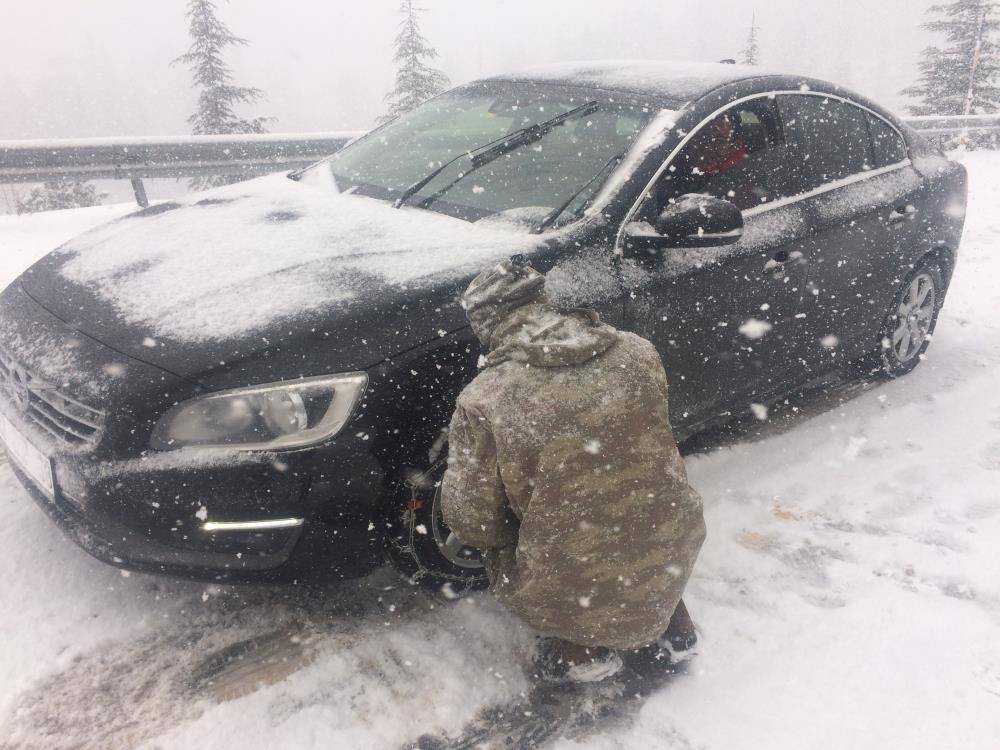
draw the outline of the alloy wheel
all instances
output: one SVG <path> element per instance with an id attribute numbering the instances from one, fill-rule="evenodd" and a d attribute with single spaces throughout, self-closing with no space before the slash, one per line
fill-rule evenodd
<path id="1" fill-rule="evenodd" d="M 923 272 L 914 277 L 903 296 L 895 316 L 896 327 L 891 336 L 892 347 L 899 362 L 904 363 L 916 357 L 929 337 L 935 314 L 937 292 L 934 281 L 930 274 Z"/>
<path id="2" fill-rule="evenodd" d="M 441 486 L 439 481 L 435 491 L 432 508 L 432 534 L 442 556 L 456 566 L 467 569 L 480 569 L 484 567 L 479 550 L 462 544 L 457 537 L 447 526 L 444 522 L 441 506 Z"/>

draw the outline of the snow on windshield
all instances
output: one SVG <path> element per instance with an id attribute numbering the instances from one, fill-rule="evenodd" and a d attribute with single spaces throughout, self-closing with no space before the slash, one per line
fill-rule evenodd
<path id="1" fill-rule="evenodd" d="M 111 303 L 123 318 L 154 335 L 188 341 L 218 340 L 245 335 L 275 320 L 324 309 L 356 297 L 363 285 L 383 284 L 421 287 L 476 271 L 511 254 L 530 252 L 539 241 L 516 225 L 499 222 L 484 227 L 415 208 L 393 209 L 385 202 L 336 192 L 323 170 L 314 170 L 305 184 L 277 175 L 224 188 L 204 197 L 122 218 L 74 239 L 59 249 L 67 257 L 60 270 L 67 279 L 91 288 Z"/>

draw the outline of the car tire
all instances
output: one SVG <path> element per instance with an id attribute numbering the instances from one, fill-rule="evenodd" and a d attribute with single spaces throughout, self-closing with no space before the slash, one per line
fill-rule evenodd
<path id="1" fill-rule="evenodd" d="M 947 277 L 940 259 L 932 257 L 923 260 L 906 276 L 897 291 L 890 309 L 880 331 L 878 349 L 858 362 L 856 366 L 862 376 L 869 377 L 897 378 L 910 372 L 920 363 L 931 342 L 947 288 Z"/>
<path id="2" fill-rule="evenodd" d="M 390 557 L 397 570 L 414 582 L 433 589 L 444 589 L 456 595 L 469 591 L 487 588 L 489 581 L 477 550 L 461 545 L 444 522 L 441 511 L 441 483 L 446 467 L 446 456 L 439 456 L 428 469 L 401 482 L 390 508 L 388 522 L 391 534 Z"/>

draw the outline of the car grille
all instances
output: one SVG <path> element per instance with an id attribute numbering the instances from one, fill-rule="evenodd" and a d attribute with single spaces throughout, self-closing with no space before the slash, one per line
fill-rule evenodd
<path id="1" fill-rule="evenodd" d="M 0 347 L 0 396 L 44 430 L 63 443 L 71 445 L 78 445 L 96 442 L 104 422 L 104 413 L 86 404 L 34 375 L 31 371 L 21 365 L 4 349 Z"/>

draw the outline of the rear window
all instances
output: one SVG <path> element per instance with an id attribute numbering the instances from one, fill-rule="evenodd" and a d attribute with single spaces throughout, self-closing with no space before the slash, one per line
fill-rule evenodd
<path id="1" fill-rule="evenodd" d="M 907 157 L 906 145 L 898 132 L 883 119 L 868 113 L 868 122 L 872 140 L 874 163 L 875 168 L 889 166 L 904 161 Z"/>
<path id="2" fill-rule="evenodd" d="M 779 96 L 779 105 L 785 126 L 786 136 L 793 140 L 797 154 L 806 167 L 807 190 L 872 169 L 874 164 L 868 130 L 867 113 L 858 107 L 835 99 L 811 95 Z"/>

